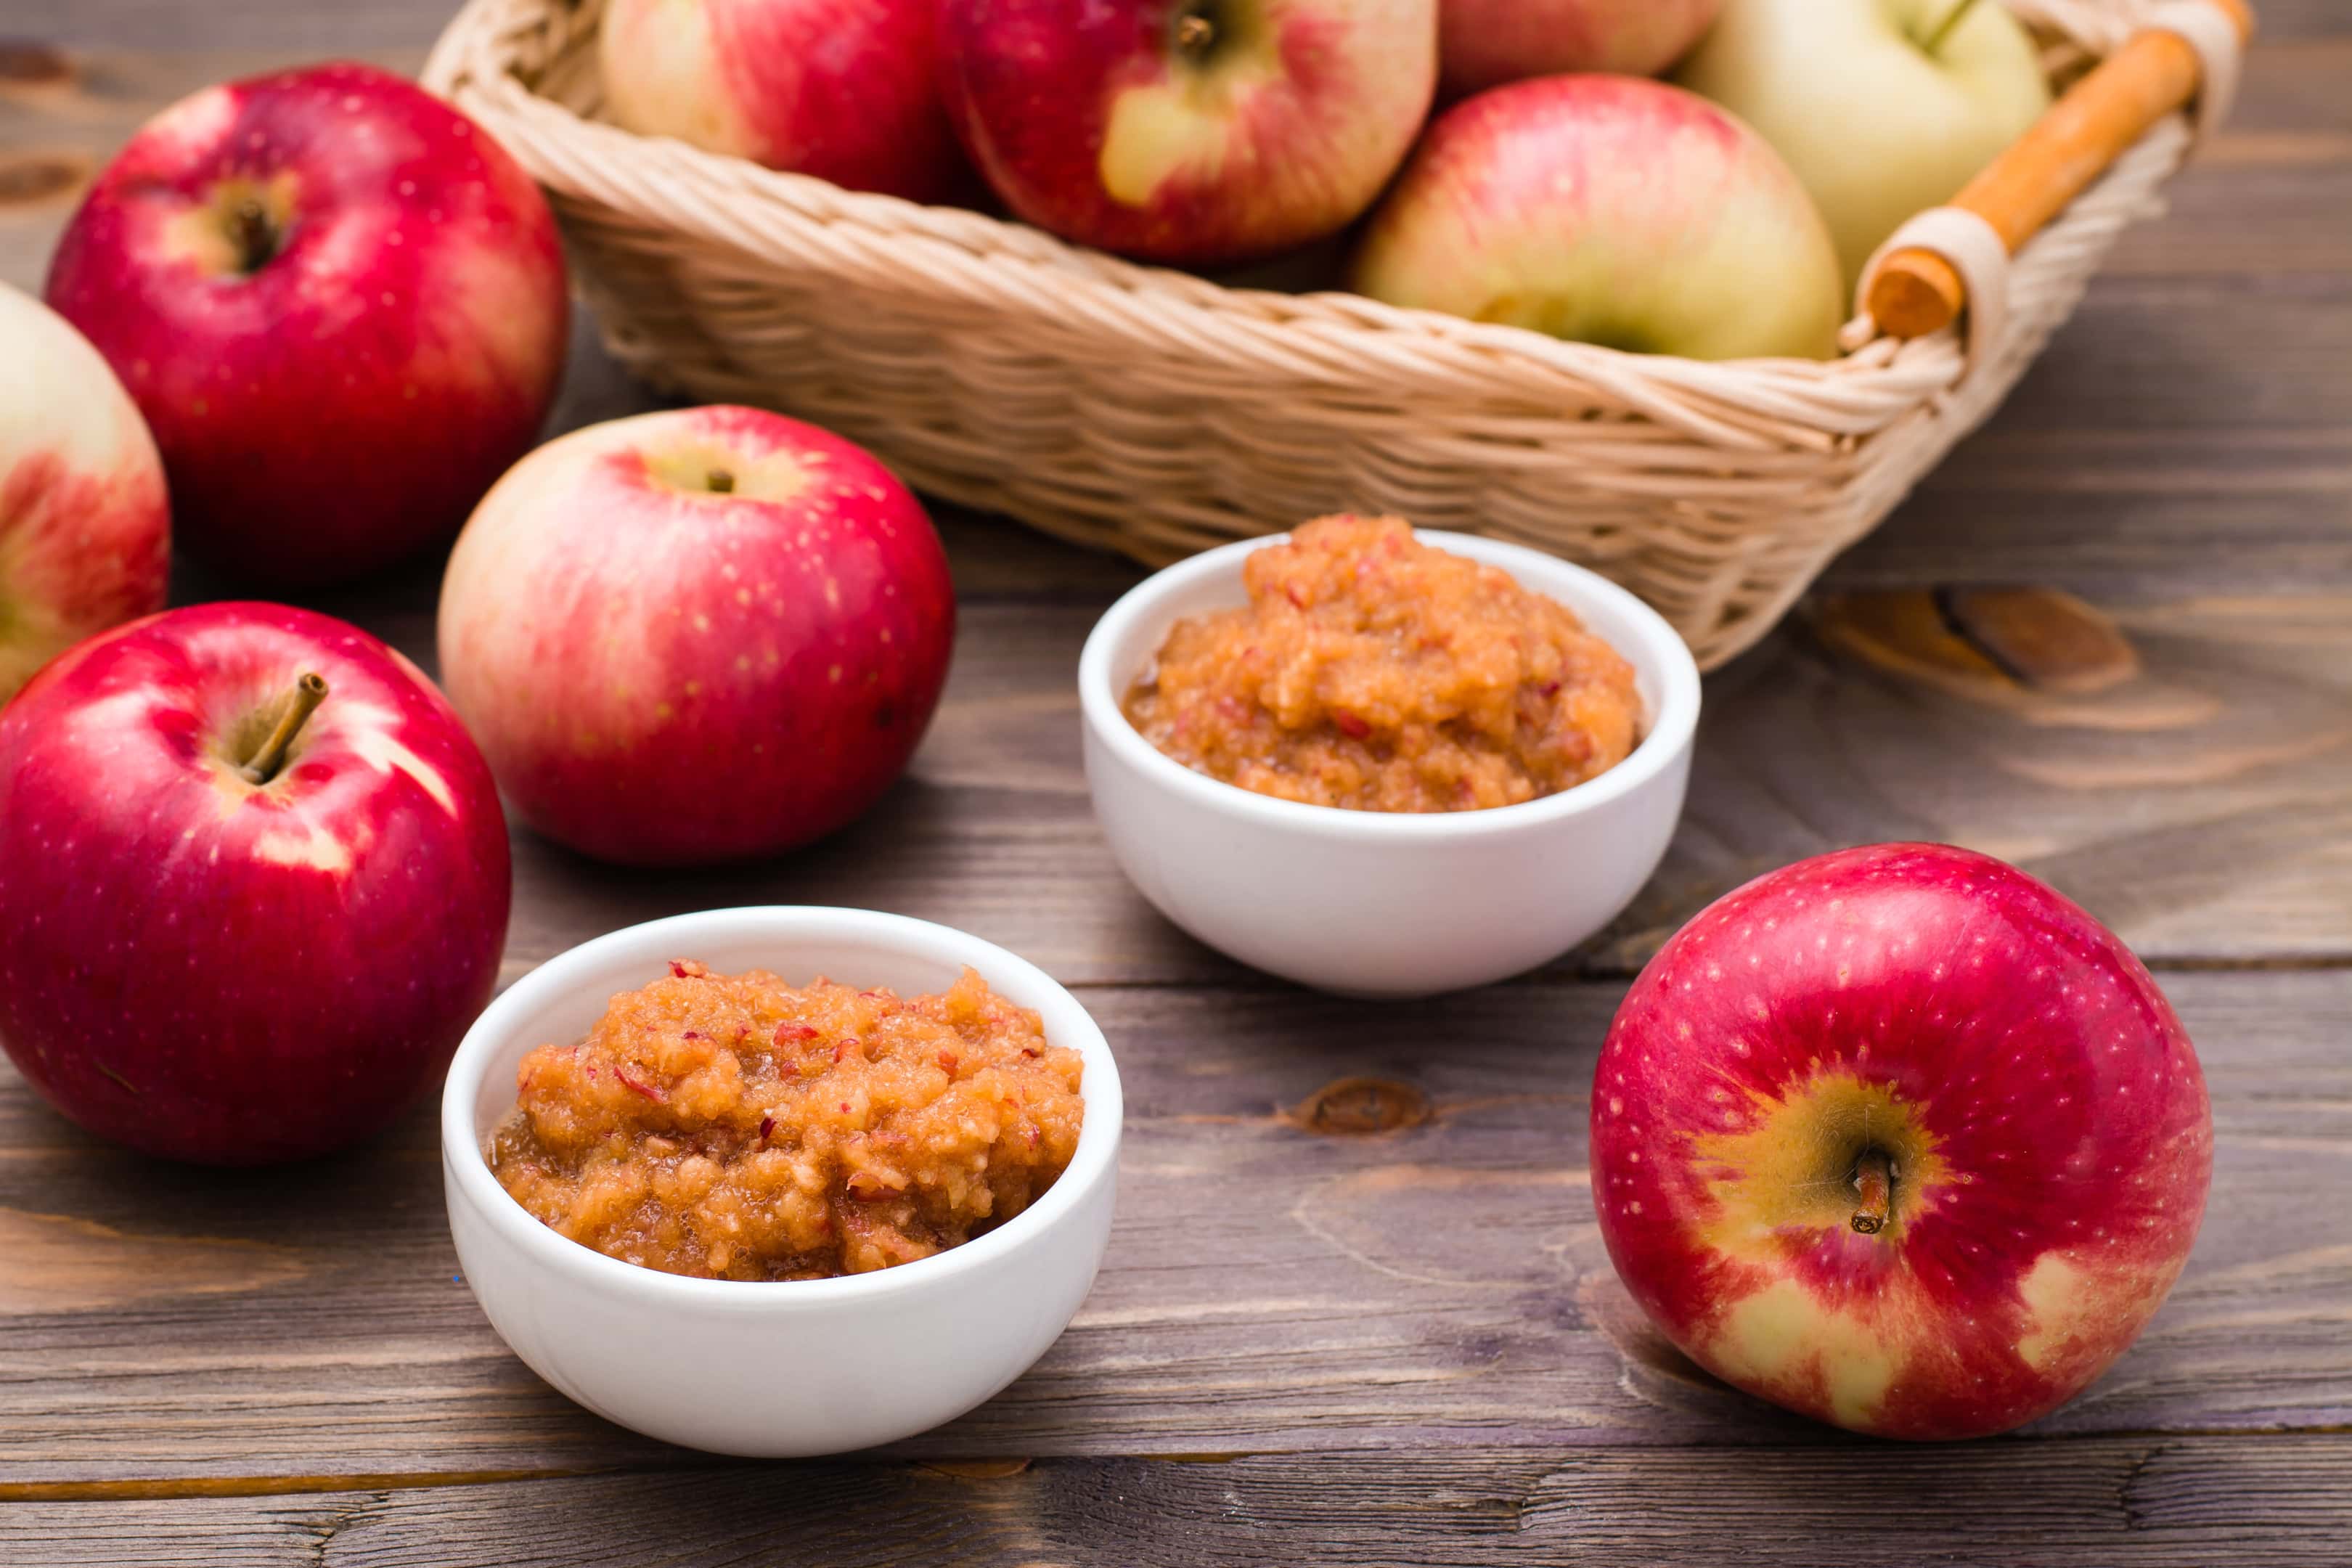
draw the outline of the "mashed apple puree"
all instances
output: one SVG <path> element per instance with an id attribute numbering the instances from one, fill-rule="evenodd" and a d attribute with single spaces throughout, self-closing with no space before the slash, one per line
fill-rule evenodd
<path id="1" fill-rule="evenodd" d="M 969 968 L 946 994 L 908 998 L 819 980 L 797 988 L 761 970 L 721 976 L 691 961 L 675 961 L 670 976 L 619 996 L 581 1043 L 535 1048 L 519 1067 L 519 1102 L 485 1150 L 496 1177 L 528 1211 L 563 1236 L 627 1262 L 677 1274 L 749 1280 L 806 1279 L 880 1269 L 955 1247 L 1021 1213 L 1067 1168 L 1082 1128 L 1081 1055 L 1045 1041 L 1037 1014 L 1006 1002 Z"/>
<path id="2" fill-rule="evenodd" d="M 1639 737 L 1641 708 L 1631 666 L 1559 603 L 1522 588 L 1502 570 L 1422 544 L 1399 519 L 1331 516 L 1302 525 L 1286 542 L 1250 553 L 1244 567 L 1248 605 L 1178 622 L 1123 703 L 1130 722 L 1160 751 L 1196 771 L 1262 794 L 1322 805 L 1389 812 L 1444 812 L 1507 805 L 1552 794 L 1596 776 L 1627 757 Z"/>

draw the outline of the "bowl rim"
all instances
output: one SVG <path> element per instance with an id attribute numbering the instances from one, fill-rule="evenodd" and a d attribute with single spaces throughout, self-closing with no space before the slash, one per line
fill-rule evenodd
<path id="1" fill-rule="evenodd" d="M 1389 813 L 1303 803 L 1265 795 L 1194 771 L 1163 753 L 1135 729 L 1120 709 L 1110 667 L 1114 651 L 1134 626 L 1157 611 L 1168 597 L 1213 578 L 1238 576 L 1246 555 L 1290 538 L 1287 531 L 1234 542 L 1160 569 L 1128 591 L 1097 620 L 1082 650 L 1077 678 L 1085 724 L 1126 767 L 1210 810 L 1246 818 L 1267 827 L 1332 838 L 1392 844 L 1465 839 L 1538 827 L 1587 814 L 1658 781 L 1693 742 L 1701 701 L 1700 672 L 1686 643 L 1662 616 L 1635 595 L 1597 573 L 1529 546 L 1484 535 L 1414 528 L 1420 542 L 1505 569 L 1520 585 L 1561 603 L 1583 619 L 1588 605 L 1602 604 L 1632 625 L 1633 647 L 1604 637 L 1642 674 L 1654 675 L 1658 697 L 1646 732 L 1625 759 L 1601 774 L 1553 795 L 1508 805 L 1446 813 Z"/>
<path id="2" fill-rule="evenodd" d="M 577 1274 L 584 1283 L 665 1306 L 725 1310 L 786 1310 L 835 1308 L 951 1284 L 956 1277 L 1035 1244 L 1074 1215 L 1095 1187 L 1115 1176 L 1123 1118 L 1123 1090 L 1108 1042 L 1083 1003 L 1039 967 L 982 938 L 939 923 L 882 911 L 827 906 L 766 905 L 692 911 L 618 929 L 564 951 L 520 977 L 485 1009 L 463 1037 L 445 1079 L 439 1115 L 446 1176 L 505 1243 L 547 1268 Z M 520 1019 L 624 952 L 660 950 L 648 964 L 683 954 L 718 928 L 747 925 L 787 948 L 797 936 L 864 942 L 877 950 L 971 965 L 996 990 L 1009 984 L 1031 994 L 1049 1043 L 1078 1048 L 1086 1061 L 1080 1091 L 1086 1113 L 1072 1160 L 1046 1193 L 1013 1219 L 979 1237 L 924 1258 L 870 1272 L 813 1280 L 745 1281 L 677 1275 L 615 1258 L 562 1235 L 526 1210 L 493 1176 L 473 1131 L 475 1108 L 486 1087 L 489 1059 L 512 1035 Z"/>

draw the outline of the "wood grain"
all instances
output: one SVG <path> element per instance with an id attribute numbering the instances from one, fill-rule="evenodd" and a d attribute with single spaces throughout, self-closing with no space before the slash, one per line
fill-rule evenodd
<path id="1" fill-rule="evenodd" d="M 1534 1563 L 1870 1568 L 1950 1561 L 1982 1568 L 2199 1568 L 2220 1562 L 2339 1568 L 2352 1513 L 2340 1477 L 2352 1461 L 2352 1436 L 2331 1435 L 2222 1440 L 2196 1437 L 1984 1443 L 1962 1448 L 1695 1448 L 1675 1451 L 1495 1449 L 1239 1457 L 1206 1461 L 1047 1459 L 976 1479 L 919 1466 L 812 1464 L 534 1480 L 506 1485 L 213 1500 L 23 1506 L 0 1514 L 0 1545 L 55 1564 L 156 1568 L 212 1560 L 251 1568 L 378 1568 L 457 1562 L 720 1568 L 754 1564 L 848 1568 L 918 1563 L 940 1568 L 1040 1568 L 1065 1563 L 1149 1568 Z"/>
<path id="2" fill-rule="evenodd" d="M 1343 1005 L 1273 984 L 1098 989 L 1086 995 L 1119 1058 L 1129 1099 L 1119 1213 L 1106 1268 L 1074 1327 L 1034 1371 L 987 1406 L 906 1450 L 954 1457 L 1425 1448 L 1434 1445 L 1570 1447 L 1841 1443 L 1835 1435 L 1759 1405 L 1697 1372 L 1647 1328 L 1611 1273 L 1592 1225 L 1585 1173 L 1586 1097 L 1595 1052 L 1622 986 L 1534 983 L 1473 993 L 1449 1005 Z M 668 1462 L 676 1455 L 579 1412 L 508 1356 L 455 1278 L 430 1115 L 420 1110 L 379 1145 L 308 1167 L 295 1188 L 268 1173 L 168 1172 L 85 1138 L 11 1086 L 0 1097 L 0 1206 L 47 1208 L 141 1235 L 268 1241 L 303 1272 L 231 1294 L 121 1299 L 3 1320 L 9 1374 L 0 1382 L 0 1480 L 15 1483 L 564 1468 Z M 2313 1430 L 2352 1423 L 2352 1208 L 2322 1199 L 2352 1166 L 2352 972 L 2177 973 L 2166 980 L 2207 1063 L 2218 1129 L 2211 1216 L 2184 1279 L 2138 1345 L 2089 1395 L 2036 1427 L 2045 1434 Z M 1297 1108 L 1338 1081 L 1369 1077 L 1427 1096 L 1428 1120 L 1381 1135 L 1334 1136 L 1301 1123 Z"/>
<path id="3" fill-rule="evenodd" d="M 583 937 L 661 912 L 765 900 L 869 904 L 950 921 L 1022 951 L 1080 989 L 1118 1051 L 1130 1100 L 1120 1215 L 1103 1277 L 1073 1331 L 1005 1396 L 898 1454 L 793 1467 L 719 1466 L 609 1427 L 551 1392 L 503 1350 L 455 1274 L 428 1110 L 369 1147 L 285 1174 L 191 1172 L 144 1163 L 81 1136 L 0 1068 L 0 1562 L 16 1564 L 833 1563 L 1615 1563 L 2341 1564 L 2352 1507 L 2352 22 L 2339 0 L 2267 0 L 2233 124 L 2171 189 L 2172 217 L 2137 228 L 2008 405 L 1830 574 L 1816 607 L 1710 681 L 1689 816 L 1662 873 L 1612 932 L 1547 974 L 1433 1007 L 1336 1004 L 1252 977 L 1172 931 L 1124 883 L 1093 826 L 1079 770 L 1071 674 L 1085 630 L 1136 572 L 971 512 L 940 508 L 966 620 L 950 696 L 912 773 L 863 825 L 802 856 L 693 878 L 610 873 L 520 832 L 509 978 Z M 1950 837 L 2015 858 L 2111 921 L 2161 970 L 2207 1064 L 2219 1135 L 2213 1205 L 2189 1272 L 2144 1339 L 2090 1395 L 2016 1439 L 1927 1450 L 1859 1443 L 1759 1406 L 1696 1371 L 1643 1325 L 1596 1248 L 1583 1181 L 1585 1094 L 1596 1044 L 1630 970 L 1689 911 L 1746 877 L 1819 848 L 1894 836 Z M 205 83 L 333 54 L 412 69 L 449 11 L 448 0 L 15 0 L 0 32 L 63 47 L 0 70 L 0 279 L 33 288 L 82 184 L 154 109 Z M 1836 595 L 1876 605 L 2023 584 L 2080 596 L 2129 647 L 2123 677 L 1958 685 L 1837 636 Z M 429 660 L 436 568 L 428 561 L 367 590 L 318 600 Z M 580 323 L 555 430 L 649 406 Z M 184 568 L 182 603 L 236 591 Z"/>
<path id="4" fill-rule="evenodd" d="M 1897 837 L 1947 837 L 2020 858 L 2105 916 L 2155 963 L 2341 955 L 2352 949 L 2352 842 L 2326 738 L 2352 705 L 2352 238 L 2324 181 L 2352 178 L 2352 96 L 2326 89 L 2352 70 L 2352 41 L 2258 47 L 2239 124 L 2176 189 L 2197 220 L 2141 229 L 2002 414 L 1831 574 L 1827 588 L 2039 583 L 2081 594 L 2147 641 L 2156 676 L 2210 702 L 2205 716 L 2140 734 L 2052 722 L 1994 725 L 1789 629 L 1710 682 L 1692 819 L 1655 882 L 1616 930 L 1575 960 L 1576 972 L 1622 973 L 1706 900 L 1773 864 L 1840 844 Z M 701 878 L 614 877 L 522 834 L 510 974 L 614 924 L 727 901 L 842 901 L 897 909 L 981 931 L 1077 983 L 1210 981 L 1236 972 L 1160 922 L 1127 887 L 1093 828 L 1078 770 L 1071 668 L 1092 618 L 1136 574 L 1123 563 L 1052 544 L 1002 521 L 940 508 L 965 605 L 965 637 L 949 701 L 909 780 L 860 828 L 793 859 Z M 73 92 L 0 100 L 0 132 L 95 163 L 162 100 L 264 58 L 79 50 Z M 427 562 L 385 588 L 316 600 L 429 660 L 435 571 Z M 555 429 L 635 411 L 650 401 L 612 367 L 583 322 Z M 65 206 L 0 216 L 0 276 L 32 284 Z M 219 596 L 236 588 L 184 574 L 180 598 Z M 2320 140 L 2326 157 L 2274 141 L 2284 127 Z M 2259 289 L 2214 279 L 2216 269 L 2262 276 Z"/>
<path id="5" fill-rule="evenodd" d="M 0 1276 L 0 1314 L 58 1314 L 114 1308 L 147 1298 L 243 1293 L 285 1284 L 299 1278 L 304 1267 L 285 1248 L 270 1242 L 188 1236 L 160 1237 L 127 1231 L 75 1217 L 0 1207 L 0 1255 L 8 1260 L 7 1273 Z"/>
<path id="6" fill-rule="evenodd" d="M 2263 954 L 2338 955 L 2352 948 L 2352 797 L 2340 786 L 2352 742 L 2352 647 L 2342 621 L 2346 600 L 2171 604 L 2118 612 L 2148 664 L 2146 678 L 2114 701 L 1992 713 L 1829 652 L 1800 626 L 1711 682 L 1686 825 L 1660 874 L 1615 929 L 1570 962 L 1581 973 L 1626 973 L 1704 902 L 1772 865 L 1846 843 L 1903 837 L 1959 841 L 2014 858 L 2081 899 L 2158 963 Z M 1077 982 L 1199 979 L 1233 971 L 1160 921 L 1125 885 L 1095 831 L 1084 795 L 1070 669 L 1093 610 L 968 605 L 968 636 L 946 708 L 907 785 L 860 829 L 787 865 L 733 872 L 719 885 L 656 883 L 679 908 L 784 894 L 819 900 L 856 896 L 988 931 Z M 562 894 L 525 900 L 559 925 L 518 924 L 517 954 L 535 959 L 603 928 L 593 921 L 668 907 L 643 891 L 523 845 L 524 876 Z M 2175 707 L 2130 728 L 2130 704 L 2159 693 Z M 938 858 L 876 853 L 916 835 Z"/>
<path id="7" fill-rule="evenodd" d="M 2144 677 L 2115 700 L 1990 710 L 1827 645 L 1801 621 L 1709 680 L 1686 821 L 1659 874 L 1614 928 L 1551 973 L 1627 974 L 1691 912 L 1763 869 L 1837 846 L 1892 838 L 1946 838 L 2014 858 L 2086 904 L 2158 965 L 2286 955 L 2310 961 L 2352 953 L 2352 793 L 2341 785 L 2352 750 L 2352 562 L 2341 591 L 2193 597 L 2107 607 L 2142 659 Z M 994 520 L 941 514 L 964 594 L 960 648 L 944 705 L 909 774 L 863 822 L 813 849 L 779 860 L 684 876 L 618 871 L 587 863 L 518 827 L 509 975 L 615 926 L 694 909 L 758 902 L 844 903 L 893 910 L 974 930 L 1079 984 L 1224 981 L 1244 973 L 1160 921 L 1124 880 L 1094 824 L 1081 770 L 1074 669 L 1087 630 L 1132 569 L 1056 547 Z M 377 631 L 432 668 L 432 573 L 420 570 L 390 585 L 311 602 Z M 1024 595 L 1007 564 L 1045 552 L 1069 560 L 1059 580 Z M 180 597 L 218 596 L 214 585 L 184 576 Z"/>

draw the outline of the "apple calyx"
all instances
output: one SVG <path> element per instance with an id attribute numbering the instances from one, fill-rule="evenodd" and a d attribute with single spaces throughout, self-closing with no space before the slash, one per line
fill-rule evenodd
<path id="1" fill-rule="evenodd" d="M 1956 0 L 1941 19 L 1920 43 L 1921 50 L 1931 57 L 1937 57 L 1941 47 L 1974 6 L 1978 0 Z"/>
<path id="2" fill-rule="evenodd" d="M 231 174 L 215 182 L 196 203 L 170 220 L 167 230 L 174 248 L 207 277 L 239 282 L 255 278 L 285 252 L 294 231 L 297 186 L 291 173 L 283 171 L 267 177 Z"/>
<path id="3" fill-rule="evenodd" d="M 734 493 L 735 486 L 735 478 L 731 471 L 722 468 L 713 468 L 708 471 L 705 479 L 706 486 L 710 493 L 724 495 Z"/>
<path id="4" fill-rule="evenodd" d="M 1891 1158 L 1882 1150 L 1870 1146 L 1858 1156 L 1852 1184 L 1857 1194 L 1857 1205 L 1850 1221 L 1852 1230 L 1864 1235 L 1876 1235 L 1882 1230 L 1890 1213 L 1895 1171 Z"/>
<path id="5" fill-rule="evenodd" d="M 269 784 L 282 768 L 292 742 L 328 693 L 327 682 L 317 672 L 307 672 L 299 678 L 286 700 L 277 722 L 259 748 L 237 769 L 247 783 L 258 786 Z"/>
<path id="6" fill-rule="evenodd" d="M 233 269 L 241 276 L 250 276 L 259 270 L 278 255 L 284 237 L 260 199 L 250 195 L 238 199 L 231 207 L 226 219 L 229 237 L 234 249 Z"/>

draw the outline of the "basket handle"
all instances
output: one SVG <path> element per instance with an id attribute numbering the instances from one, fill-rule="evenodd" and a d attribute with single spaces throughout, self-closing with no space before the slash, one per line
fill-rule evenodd
<path id="1" fill-rule="evenodd" d="M 2210 90 L 2204 129 L 2218 120 L 2228 81 L 2206 82 L 2208 52 L 2232 42 L 2240 48 L 2252 35 L 2255 19 L 2247 0 L 2176 0 L 2157 8 L 2143 28 L 2068 89 L 2031 128 L 1967 184 L 1949 205 L 1981 220 L 2012 255 L 2159 121 L 2196 99 L 2202 84 Z M 1919 246 L 1903 246 L 1877 260 L 1865 286 L 1865 310 L 1879 331 L 1903 340 L 1934 333 L 1957 320 L 1968 298 L 1959 270 L 1941 254 Z M 2217 20 L 2226 26 L 2233 38 L 2218 37 Z"/>

